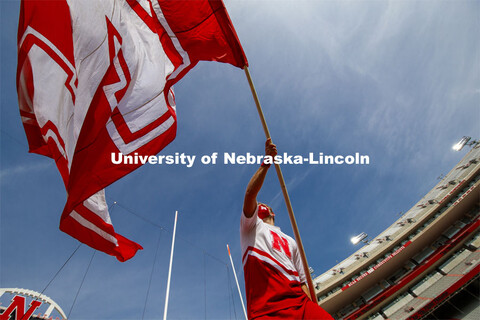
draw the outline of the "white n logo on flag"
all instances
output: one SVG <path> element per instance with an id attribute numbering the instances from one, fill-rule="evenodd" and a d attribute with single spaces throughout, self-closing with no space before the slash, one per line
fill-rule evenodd
<path id="1" fill-rule="evenodd" d="M 106 18 L 107 25 L 110 66 L 105 76 L 102 88 L 109 106 L 112 112 L 111 118 L 106 125 L 111 139 L 122 154 L 130 154 L 154 139 L 160 136 L 174 124 L 175 120 L 173 116 L 175 104 L 172 88 L 165 96 L 164 91 L 165 80 L 160 81 L 155 78 L 160 85 L 151 89 L 138 79 L 158 77 L 161 70 L 165 69 L 164 64 L 158 63 L 143 64 L 134 62 L 134 57 L 137 53 L 134 49 L 134 45 L 128 37 L 124 39 L 108 18 Z M 167 58 L 160 45 L 158 45 L 156 59 L 160 61 Z M 165 100 L 167 96 L 169 100 L 169 106 Z M 140 108 L 144 109 L 141 113 L 137 112 Z M 132 84 L 132 77 L 137 78 Z"/>

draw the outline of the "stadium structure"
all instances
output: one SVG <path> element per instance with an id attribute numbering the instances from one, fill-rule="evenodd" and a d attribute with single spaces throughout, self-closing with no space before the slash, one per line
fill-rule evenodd
<path id="1" fill-rule="evenodd" d="M 0 288 L 0 320 L 66 320 L 67 317 L 61 307 L 49 297 L 41 293 L 32 290 L 19 288 Z"/>
<path id="2" fill-rule="evenodd" d="M 472 148 L 460 162 L 432 189 L 423 198 L 378 236 L 370 240 L 366 239 L 366 234 L 361 234 L 351 242 L 363 242 L 364 246 L 349 257 L 314 279 L 318 304 L 338 319 L 471 319 L 480 319 L 479 288 L 480 254 L 480 143 L 474 140 Z"/>

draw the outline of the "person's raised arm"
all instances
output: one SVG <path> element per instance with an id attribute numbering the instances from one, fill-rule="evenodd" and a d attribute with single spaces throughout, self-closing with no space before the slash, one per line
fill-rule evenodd
<path id="1" fill-rule="evenodd" d="M 253 215 L 255 211 L 257 206 L 257 202 L 256 198 L 263 184 L 269 165 L 262 164 L 257 170 L 252 177 L 248 183 L 244 199 L 243 210 L 246 217 L 249 218 Z M 265 155 L 274 157 L 277 155 L 277 151 L 276 146 L 272 142 L 270 137 L 265 144 Z"/>

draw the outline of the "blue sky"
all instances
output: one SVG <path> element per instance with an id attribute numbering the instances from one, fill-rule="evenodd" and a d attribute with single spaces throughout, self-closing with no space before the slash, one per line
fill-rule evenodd
<path id="1" fill-rule="evenodd" d="M 250 63 L 250 68 L 274 142 L 282 153 L 305 155 L 311 152 L 338 155 L 360 153 L 370 156 L 370 164 L 363 166 L 333 165 L 286 165 L 282 168 L 309 263 L 319 275 L 357 250 L 349 242 L 350 237 L 361 232 L 376 236 L 412 206 L 437 183 L 437 177 L 448 172 L 467 152 L 453 153 L 450 146 L 464 135 L 480 138 L 480 40 L 480 3 L 476 1 L 246 1 L 227 0 L 226 5 Z M 107 188 L 107 203 L 118 202 L 109 212 L 117 232 L 141 244 L 145 249 L 125 264 L 99 252 L 95 254 L 71 313 L 71 319 L 139 319 L 145 307 L 145 320 L 162 317 L 174 214 L 179 211 L 169 310 L 170 319 L 222 319 L 243 317 L 226 249 L 229 243 L 243 290 L 238 224 L 246 185 L 256 169 L 255 165 L 203 165 L 197 160 L 194 167 L 146 165 Z M 78 245 L 78 241 L 57 230 L 66 195 L 60 175 L 51 159 L 29 153 L 18 110 L 15 86 L 18 1 L 0 0 L 0 98 L 1 104 L 0 161 L 0 287 L 21 287 L 41 292 Z M 228 152 L 262 154 L 265 137 L 243 71 L 226 64 L 202 62 L 175 86 L 178 118 L 178 137 L 160 153 L 166 155 L 178 152 L 198 156 Z M 93 252 L 91 248 L 83 245 L 44 292 L 69 313 Z M 276 221 L 283 231 L 293 234 L 275 173 L 271 169 L 259 198 L 272 206 L 277 215 Z M 149 294 L 146 300 L 152 267 L 153 273 Z"/>

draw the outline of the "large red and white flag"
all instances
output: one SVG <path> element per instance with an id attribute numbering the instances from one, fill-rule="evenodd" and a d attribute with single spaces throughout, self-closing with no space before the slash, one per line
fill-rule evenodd
<path id="1" fill-rule="evenodd" d="M 167 1 L 163 0 L 56 0 L 52 1 L 26 0 L 21 3 L 18 39 L 17 89 L 21 116 L 31 151 L 54 159 L 64 181 L 68 196 L 61 218 L 60 229 L 89 246 L 115 256 L 121 261 L 131 258 L 142 246 L 114 232 L 104 195 L 104 188 L 141 165 L 113 165 L 110 153 L 121 153 L 125 155 L 154 155 L 174 139 L 176 132 L 176 115 L 172 85 L 178 81 L 201 60 L 219 61 L 242 67 L 248 64 L 222 0 Z"/>

